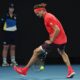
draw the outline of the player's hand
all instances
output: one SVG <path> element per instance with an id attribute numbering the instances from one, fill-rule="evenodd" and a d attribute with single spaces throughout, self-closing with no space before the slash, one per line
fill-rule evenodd
<path id="1" fill-rule="evenodd" d="M 46 40 L 45 43 L 49 44 L 53 43 L 49 40 Z"/>

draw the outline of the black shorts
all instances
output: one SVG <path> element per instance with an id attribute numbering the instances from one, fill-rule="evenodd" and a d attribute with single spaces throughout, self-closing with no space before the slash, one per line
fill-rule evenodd
<path id="1" fill-rule="evenodd" d="M 16 31 L 14 32 L 8 31 L 4 31 L 3 34 L 3 45 L 11 44 L 15 45 L 16 43 Z"/>
<path id="2" fill-rule="evenodd" d="M 62 45 L 55 44 L 51 43 L 53 44 L 49 44 L 45 43 L 41 45 L 42 50 L 43 50 L 48 53 L 52 51 L 59 49 L 58 48 L 62 51 L 65 51 L 65 48 L 66 44 L 60 44 Z"/>
<path id="3" fill-rule="evenodd" d="M 40 47 L 42 51 L 41 50 L 39 57 L 38 55 L 39 59 L 45 60 L 46 57 L 48 53 L 49 53 L 58 49 L 58 47 L 61 51 L 65 51 L 65 48 L 66 44 L 60 44 L 62 45 L 55 44 L 51 44 L 43 43 Z"/>

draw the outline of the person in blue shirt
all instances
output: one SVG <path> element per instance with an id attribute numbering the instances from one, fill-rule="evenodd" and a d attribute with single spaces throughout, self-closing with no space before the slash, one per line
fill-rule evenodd
<path id="1" fill-rule="evenodd" d="M 17 29 L 16 22 L 16 15 L 14 13 L 14 5 L 12 4 L 9 5 L 8 14 L 7 12 L 6 16 L 3 16 L 5 17 L 1 19 L 3 26 L 3 33 L 4 31 L 3 36 L 3 49 L 2 53 L 3 61 L 2 66 L 9 66 L 9 62 L 8 64 L 7 59 L 8 50 L 10 50 L 11 64 L 10 63 L 11 66 L 18 65 L 15 59 L 15 52 L 16 44 L 15 46 L 16 40 L 16 33 Z"/>

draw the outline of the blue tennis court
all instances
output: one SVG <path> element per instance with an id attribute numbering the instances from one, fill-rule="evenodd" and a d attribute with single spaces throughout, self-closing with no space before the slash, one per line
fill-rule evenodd
<path id="1" fill-rule="evenodd" d="M 70 79 L 67 79 L 66 77 L 67 73 L 67 69 L 65 65 L 46 65 L 45 70 L 43 71 L 38 71 L 34 70 L 31 68 L 26 76 L 24 77 L 18 74 L 14 71 L 12 67 L 0 67 L 0 80 L 80 80 L 80 65 L 73 65 L 74 71 L 75 69 L 76 75 L 75 74 L 74 78 Z"/>

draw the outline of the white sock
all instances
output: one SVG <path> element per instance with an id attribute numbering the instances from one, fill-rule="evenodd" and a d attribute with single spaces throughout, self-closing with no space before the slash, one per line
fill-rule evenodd
<path id="1" fill-rule="evenodd" d="M 15 56 L 11 56 L 11 62 L 15 62 Z"/>
<path id="2" fill-rule="evenodd" d="M 6 57 L 3 57 L 3 63 L 7 63 L 7 61 Z"/>

